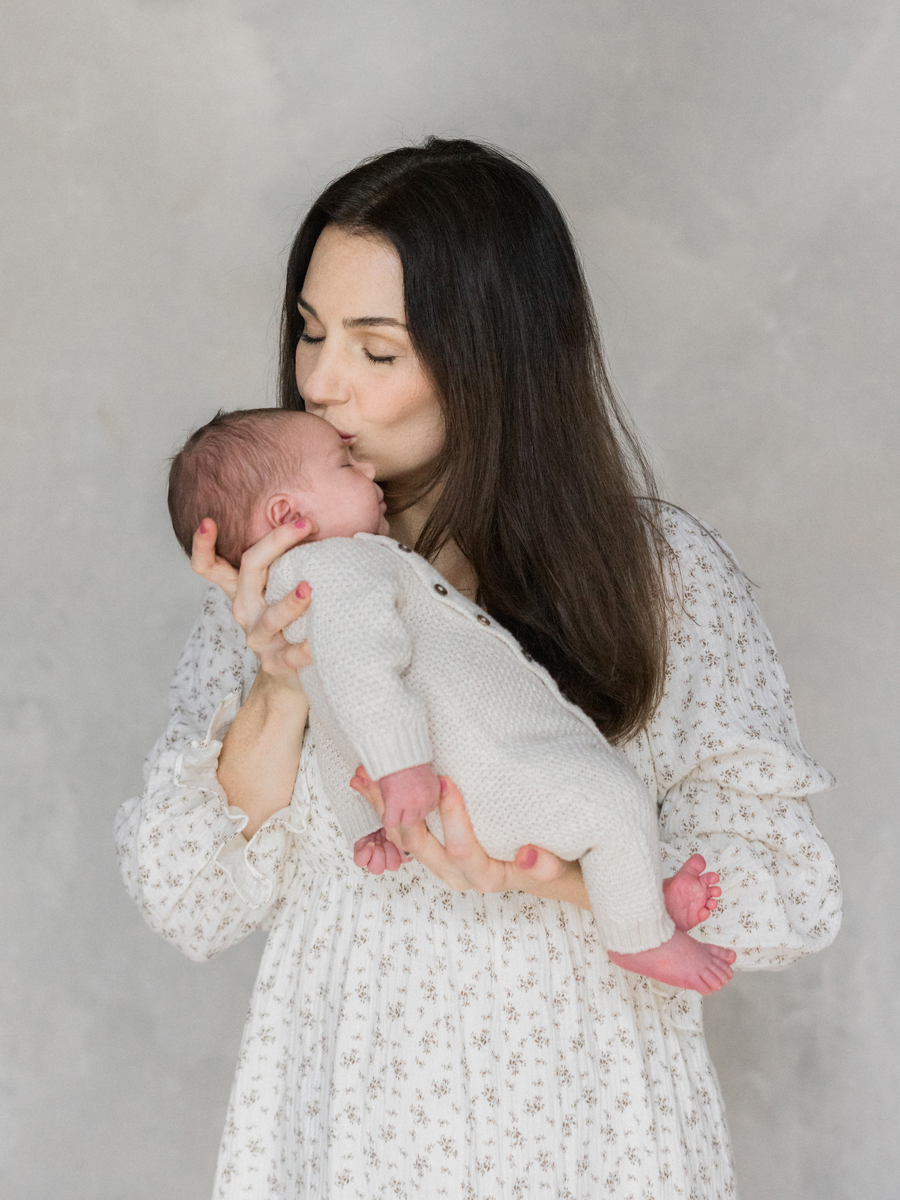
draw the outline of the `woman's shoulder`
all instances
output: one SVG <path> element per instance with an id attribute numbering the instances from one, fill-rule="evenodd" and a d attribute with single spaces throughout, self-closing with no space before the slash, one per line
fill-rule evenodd
<path id="1" fill-rule="evenodd" d="M 755 603 L 750 582 L 741 569 L 736 556 L 717 530 L 698 517 L 674 505 L 660 502 L 656 511 L 656 527 L 662 538 L 663 564 L 670 601 L 674 606 L 695 620 L 710 609 L 730 612 L 733 616 L 739 613 L 755 612 Z"/>
<path id="2" fill-rule="evenodd" d="M 680 507 L 667 502 L 659 502 L 655 507 L 656 525 L 670 551 L 680 560 L 690 560 L 711 556 L 717 561 L 724 561 L 731 570 L 740 571 L 735 555 L 717 529 L 699 517 Z"/>

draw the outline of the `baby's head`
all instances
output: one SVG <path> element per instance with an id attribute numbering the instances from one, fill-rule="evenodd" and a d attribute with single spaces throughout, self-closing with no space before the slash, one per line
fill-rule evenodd
<path id="1" fill-rule="evenodd" d="M 217 525 L 216 552 L 238 568 L 243 552 L 274 528 L 302 517 L 312 520 L 314 532 L 307 540 L 353 536 L 356 532 L 388 533 L 382 490 L 374 482 L 374 467 L 355 461 L 337 431 L 322 418 L 303 412 L 268 408 L 220 413 L 193 434 L 171 461 L 168 496 L 170 514 L 177 539 L 190 557 L 193 534 L 204 518 L 211 518 Z"/>

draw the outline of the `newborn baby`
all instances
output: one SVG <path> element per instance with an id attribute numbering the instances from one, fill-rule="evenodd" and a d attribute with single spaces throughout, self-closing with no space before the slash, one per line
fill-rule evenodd
<path id="1" fill-rule="evenodd" d="M 222 414 L 194 434 L 173 460 L 168 501 L 177 536 L 189 554 L 193 531 L 204 517 L 216 520 L 218 553 L 237 566 L 243 551 L 276 526 L 304 517 L 312 520 L 314 535 L 272 565 L 266 598 L 272 604 L 306 580 L 313 588 L 310 609 L 284 632 L 290 642 L 308 641 L 313 664 L 301 671 L 323 781 L 333 812 L 354 850 L 355 863 L 378 871 L 401 864 L 372 811 L 348 785 L 359 762 L 381 786 L 385 826 L 409 825 L 423 818 L 440 838 L 438 771 L 460 786 L 479 841 L 491 856 L 510 860 L 522 844 L 543 845 L 565 860 L 579 859 L 601 940 L 615 963 L 664 982 L 704 993 L 718 989 L 731 977 L 732 952 L 696 941 L 685 932 L 708 916 L 720 893 L 699 854 L 662 884 L 655 801 L 623 756 L 614 750 L 586 715 L 563 697 L 551 676 L 503 628 L 443 579 L 425 559 L 389 538 L 383 496 L 370 465 L 355 462 L 338 433 L 323 419 L 306 413 L 264 409 Z"/>

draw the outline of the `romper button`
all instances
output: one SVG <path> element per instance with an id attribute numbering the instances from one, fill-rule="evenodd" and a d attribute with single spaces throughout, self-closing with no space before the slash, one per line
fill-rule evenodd
<path id="1" fill-rule="evenodd" d="M 439 594 L 443 596 L 447 596 L 447 590 L 441 583 L 436 583 L 434 586 L 434 590 Z"/>
<path id="2" fill-rule="evenodd" d="M 478 622 L 485 626 L 489 626 L 491 622 L 488 617 L 487 617 L 482 614 L 478 614 L 477 617 Z"/>
<path id="3" fill-rule="evenodd" d="M 411 548 L 403 544 L 398 544 L 398 549 L 405 552 L 411 552 Z"/>
<path id="4" fill-rule="evenodd" d="M 523 651 L 523 656 L 527 662 L 533 662 L 533 656 L 529 653 L 527 651 Z"/>

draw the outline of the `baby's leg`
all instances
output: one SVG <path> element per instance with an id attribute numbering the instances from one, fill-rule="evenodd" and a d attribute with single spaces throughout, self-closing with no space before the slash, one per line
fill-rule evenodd
<path id="1" fill-rule="evenodd" d="M 395 871 L 403 864 L 403 859 L 397 847 L 388 840 L 385 829 L 381 828 L 358 840 L 354 847 L 354 862 L 358 867 L 367 868 L 370 874 L 379 875 L 386 870 Z"/>
<path id="2" fill-rule="evenodd" d="M 704 995 L 721 988 L 733 977 L 731 965 L 737 957 L 734 951 L 698 942 L 685 932 L 677 929 L 672 938 L 655 948 L 633 954 L 619 954 L 609 950 L 608 955 L 611 962 L 620 967 L 676 987 L 694 990 Z"/>
<path id="3" fill-rule="evenodd" d="M 701 855 L 695 854 L 670 878 L 663 881 L 663 891 L 666 908 L 677 929 L 686 932 L 707 919 L 716 907 L 722 890 L 717 885 L 720 877 L 714 872 L 705 873 L 706 863 Z"/>

